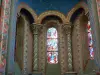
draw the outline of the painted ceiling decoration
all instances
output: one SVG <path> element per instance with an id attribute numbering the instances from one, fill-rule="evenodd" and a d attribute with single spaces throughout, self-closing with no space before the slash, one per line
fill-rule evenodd
<path id="1" fill-rule="evenodd" d="M 38 15 L 46 11 L 50 10 L 54 10 L 59 11 L 65 14 L 66 14 L 77 4 L 79 4 L 77 3 L 81 1 L 79 0 L 74 0 L 76 1 L 70 0 L 20 0 L 16 3 L 17 5 L 17 6 L 21 3 L 23 2 L 28 5 L 30 6 L 28 7 L 30 7 L 34 10 L 35 10 Z"/>

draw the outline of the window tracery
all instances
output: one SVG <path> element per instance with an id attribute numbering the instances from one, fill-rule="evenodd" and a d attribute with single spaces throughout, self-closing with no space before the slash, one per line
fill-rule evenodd
<path id="1" fill-rule="evenodd" d="M 47 32 L 47 62 L 50 64 L 57 64 L 58 62 L 58 39 L 56 38 L 58 38 L 57 34 L 57 30 L 53 27 L 52 27 L 48 29 Z"/>

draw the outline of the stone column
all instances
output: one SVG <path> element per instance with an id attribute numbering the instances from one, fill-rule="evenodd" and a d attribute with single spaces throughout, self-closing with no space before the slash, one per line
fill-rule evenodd
<path id="1" fill-rule="evenodd" d="M 76 19 L 75 24 L 74 24 L 76 28 L 76 32 L 77 36 L 76 38 L 77 40 L 77 44 L 76 42 L 77 46 L 77 50 L 78 54 L 77 52 L 78 63 L 77 61 L 78 65 L 78 68 L 77 66 L 78 71 L 82 71 L 83 69 L 82 54 L 82 44 L 81 43 L 82 39 L 81 41 L 80 30 L 80 19 L 82 15 L 79 15 Z"/>
<path id="2" fill-rule="evenodd" d="M 28 33 L 28 28 L 29 24 L 24 15 L 21 15 L 21 16 L 24 20 L 25 21 L 24 28 L 24 43 L 23 48 L 24 46 L 23 57 L 23 75 L 27 75 L 27 64 L 28 60 L 27 62 L 28 57 L 27 59 L 28 53 L 27 54 L 28 50 L 28 35 L 27 37 Z"/>
<path id="3" fill-rule="evenodd" d="M 65 74 L 64 73 L 64 57 L 62 49 L 62 32 L 61 34 L 62 30 L 62 28 L 61 30 L 62 25 L 58 25 L 58 34 L 59 38 L 58 36 L 59 43 L 59 47 L 58 45 L 59 51 L 59 55 L 61 68 L 61 75 Z"/>
<path id="4" fill-rule="evenodd" d="M 66 66 L 65 53 L 65 44 L 64 40 L 65 42 L 63 30 L 63 25 L 62 24 L 58 24 L 58 38 L 59 42 L 58 46 L 59 50 L 59 59 L 61 60 L 59 60 L 61 68 L 61 75 L 63 75 L 66 71 Z"/>
<path id="5" fill-rule="evenodd" d="M 67 40 L 68 50 L 68 71 L 72 71 L 71 72 L 73 71 L 72 60 L 72 50 L 71 46 L 72 48 L 71 43 L 71 25 L 69 24 L 65 24 L 63 27 L 65 32 L 67 36 Z"/>
<path id="6" fill-rule="evenodd" d="M 38 64 L 39 66 L 38 62 L 39 64 L 38 59 L 38 32 L 39 30 L 42 26 L 43 25 L 33 24 L 32 23 L 31 28 L 33 32 L 33 39 L 34 37 L 33 46 L 33 72 L 37 71 L 36 72 L 38 71 Z"/>
<path id="7" fill-rule="evenodd" d="M 46 64 L 46 57 L 47 57 L 46 53 L 46 49 L 47 45 L 46 46 L 47 36 L 46 34 L 47 32 L 46 28 L 47 29 L 46 25 L 44 25 L 46 24 L 42 25 L 41 31 L 39 33 L 39 40 L 40 38 L 39 45 L 39 72 L 42 72 L 43 75 L 45 75 L 45 69 L 46 67 L 45 68 Z"/>

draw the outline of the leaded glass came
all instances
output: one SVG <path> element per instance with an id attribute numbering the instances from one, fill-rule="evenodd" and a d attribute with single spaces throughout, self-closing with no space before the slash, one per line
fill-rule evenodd
<path id="1" fill-rule="evenodd" d="M 57 37 L 58 39 L 57 32 L 56 28 L 52 27 L 48 29 L 47 32 L 47 62 L 50 64 L 57 64 L 58 62 L 58 41 Z"/>
<path id="2" fill-rule="evenodd" d="M 87 29 L 88 33 L 88 42 L 90 54 L 90 58 L 93 59 L 94 57 L 94 53 L 93 46 L 92 33 L 91 32 L 90 21 L 88 21 Z"/>

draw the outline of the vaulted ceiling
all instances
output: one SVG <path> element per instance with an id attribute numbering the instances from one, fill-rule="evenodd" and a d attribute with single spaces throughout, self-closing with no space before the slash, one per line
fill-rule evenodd
<path id="1" fill-rule="evenodd" d="M 35 11 L 36 11 L 37 14 L 41 14 L 41 13 L 46 11 L 49 10 L 56 10 L 61 12 L 65 14 L 67 14 L 67 12 L 69 12 L 77 3 L 81 1 L 82 0 L 18 0 L 17 5 L 21 3 L 22 2 L 26 3 L 28 5 Z M 85 1 L 87 0 L 83 0 Z"/>

